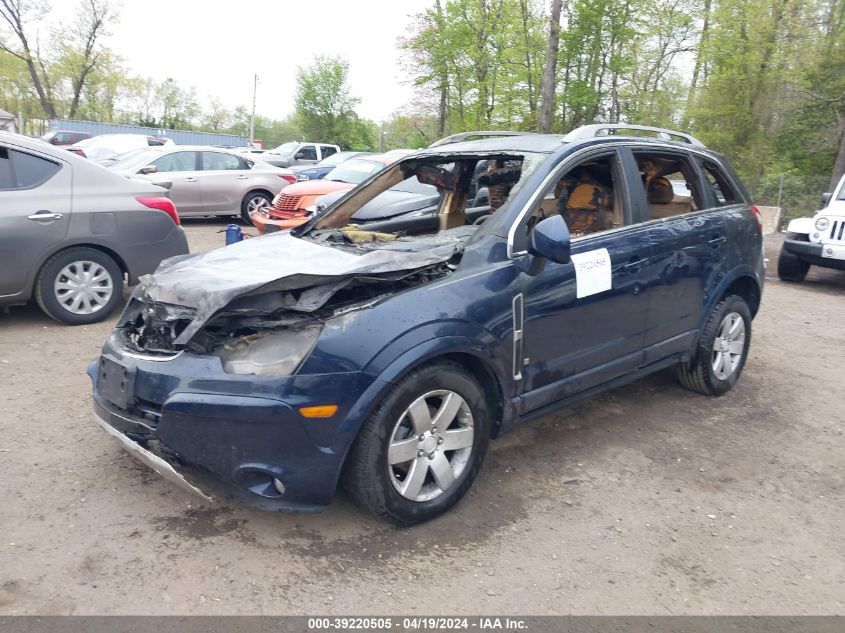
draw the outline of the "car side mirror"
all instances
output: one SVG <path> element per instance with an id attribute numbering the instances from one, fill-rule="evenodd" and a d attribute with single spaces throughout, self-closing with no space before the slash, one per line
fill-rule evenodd
<path id="1" fill-rule="evenodd" d="M 828 206 L 832 198 L 832 194 L 831 192 L 827 192 L 822 195 L 822 208 L 824 208 Z"/>
<path id="2" fill-rule="evenodd" d="M 158 170 L 157 166 L 153 165 L 149 165 L 140 169 L 138 173 L 141 174 L 153 174 L 158 172 Z"/>
<path id="3" fill-rule="evenodd" d="M 562 216 L 556 214 L 540 221 L 533 229 L 529 249 L 529 253 L 559 264 L 565 264 L 570 262 L 570 246 L 571 242 L 569 230 Z"/>
<path id="4" fill-rule="evenodd" d="M 303 152 L 298 152 L 294 155 L 294 159 L 297 160 L 304 159 L 305 157 L 305 153 Z"/>

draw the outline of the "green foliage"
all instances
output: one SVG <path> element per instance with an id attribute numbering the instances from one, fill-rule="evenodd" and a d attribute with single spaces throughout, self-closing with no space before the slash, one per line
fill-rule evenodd
<path id="1" fill-rule="evenodd" d="M 348 149 L 353 143 L 371 145 L 366 139 L 367 131 L 360 124 L 353 110 L 360 100 L 352 96 L 348 81 L 349 66 L 347 61 L 337 57 L 316 56 L 311 65 L 298 69 L 295 102 L 295 115 L 297 124 L 308 140 L 335 143 Z"/>
<path id="2" fill-rule="evenodd" d="M 758 199 L 772 204 L 784 173 L 782 201 L 789 213 L 810 212 L 818 203 L 818 195 L 845 171 L 845 0 L 570 0 L 563 5 L 557 69 L 553 129 L 560 132 L 591 122 L 626 122 L 687 129 L 729 157 Z M 504 127 L 517 130 L 535 130 L 537 83 L 550 27 L 545 7 L 530 0 L 434 0 L 433 7 L 414 17 L 402 46 L 407 68 L 419 92 L 414 107 L 389 123 L 386 129 L 408 130 L 406 120 L 437 121 L 441 95 L 446 98 L 443 132 Z"/>

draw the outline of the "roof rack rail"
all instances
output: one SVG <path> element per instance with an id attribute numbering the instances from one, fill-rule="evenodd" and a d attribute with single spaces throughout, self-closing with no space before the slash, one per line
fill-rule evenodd
<path id="1" fill-rule="evenodd" d="M 435 147 L 448 144 L 461 142 L 473 138 L 490 138 L 495 137 L 518 136 L 530 135 L 535 133 L 530 132 L 512 131 L 492 131 L 486 130 L 484 131 L 470 131 L 454 134 L 433 142 L 429 147 Z"/>
<path id="2" fill-rule="evenodd" d="M 705 146 L 701 141 L 689 134 L 677 131 L 656 127 L 631 124 L 615 123 L 617 124 L 591 124 L 582 126 L 573 130 L 563 137 L 563 142 L 570 142 L 592 138 L 603 135 L 601 131 L 607 131 L 608 135 L 618 133 L 617 131 L 643 131 L 656 133 L 656 136 L 664 140 L 680 140 L 691 145 L 704 148 Z"/>

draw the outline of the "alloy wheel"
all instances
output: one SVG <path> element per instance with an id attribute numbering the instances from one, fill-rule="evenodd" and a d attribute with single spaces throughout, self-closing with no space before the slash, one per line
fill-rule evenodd
<path id="1" fill-rule="evenodd" d="M 455 485 L 468 463 L 473 449 L 474 437 L 473 417 L 470 407 L 460 395 L 451 390 L 437 390 L 429 392 L 418 398 L 403 412 L 392 431 L 387 456 L 389 476 L 394 487 L 404 498 L 417 502 L 429 501 L 441 495 Z"/>
<path id="2" fill-rule="evenodd" d="M 249 199 L 247 206 L 248 213 L 251 215 L 253 213 L 269 204 L 265 197 L 259 196 L 254 196 Z"/>
<path id="3" fill-rule="evenodd" d="M 745 323 L 741 315 L 736 312 L 731 312 L 725 316 L 719 327 L 717 335 L 714 340 L 711 362 L 715 377 L 720 380 L 726 380 L 735 372 L 741 361 L 744 352 L 746 331 Z"/>

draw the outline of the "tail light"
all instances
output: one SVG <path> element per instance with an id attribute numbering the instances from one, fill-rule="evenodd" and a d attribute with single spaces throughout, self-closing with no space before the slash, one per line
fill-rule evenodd
<path id="1" fill-rule="evenodd" d="M 760 211 L 753 203 L 750 207 L 750 211 L 757 221 L 759 228 L 762 234 L 763 229 L 763 225 L 762 216 Z"/>
<path id="2" fill-rule="evenodd" d="M 181 221 L 174 204 L 169 198 L 163 197 L 139 197 L 135 199 L 146 207 L 160 210 L 168 214 L 176 225 L 180 225 Z"/>
<path id="3" fill-rule="evenodd" d="M 289 184 L 293 184 L 297 182 L 297 179 L 296 175 L 292 174 L 279 174 L 279 177 L 284 180 L 288 182 Z"/>

